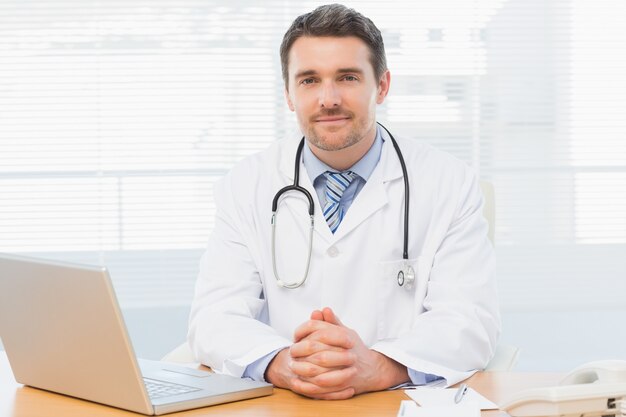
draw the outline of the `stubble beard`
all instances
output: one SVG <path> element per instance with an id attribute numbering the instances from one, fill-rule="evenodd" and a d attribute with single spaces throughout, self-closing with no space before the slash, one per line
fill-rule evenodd
<path id="1" fill-rule="evenodd" d="M 310 120 L 306 130 L 305 136 L 310 143 L 317 148 L 326 151 L 338 151 L 349 147 L 359 142 L 365 135 L 367 130 L 365 125 L 362 121 L 360 122 L 354 118 L 354 114 L 350 114 L 350 119 L 353 123 L 344 139 L 338 140 L 329 140 L 333 133 L 320 133 L 316 131 L 314 120 Z M 334 115 L 339 112 L 325 112 L 326 115 Z"/>
<path id="2" fill-rule="evenodd" d="M 364 137 L 353 129 L 352 128 L 343 140 L 338 140 L 329 141 L 327 135 L 318 135 L 314 128 L 311 128 L 307 134 L 307 138 L 312 145 L 319 149 L 326 151 L 338 151 L 349 147 L 359 142 Z"/>

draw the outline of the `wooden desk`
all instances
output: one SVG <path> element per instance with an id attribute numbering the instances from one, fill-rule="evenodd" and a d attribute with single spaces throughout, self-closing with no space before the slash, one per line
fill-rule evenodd
<path id="1" fill-rule="evenodd" d="M 173 414 L 171 416 L 235 416 L 274 417 L 291 416 L 298 417 L 327 416 L 340 417 L 357 416 L 396 417 L 399 407 L 400 401 L 409 398 L 401 391 L 389 391 L 365 394 L 348 400 L 338 401 L 321 401 L 308 399 L 282 389 L 275 389 L 274 394 L 266 397 L 215 406 Z M 5 353 L 3 350 L 0 354 L 0 417 L 63 417 L 86 416 L 94 417 L 105 416 L 140 416 L 138 414 L 23 386 L 15 382 Z M 553 385 L 560 381 L 561 374 L 533 373 L 478 373 L 467 381 L 470 386 L 488 398 L 497 403 L 515 391 L 526 388 Z M 498 411 L 483 412 L 483 416 L 494 417 L 506 416 L 506 413 Z"/>

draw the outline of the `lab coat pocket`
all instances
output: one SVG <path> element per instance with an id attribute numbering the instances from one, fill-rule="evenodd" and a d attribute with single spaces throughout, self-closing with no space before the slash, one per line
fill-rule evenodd
<path id="1" fill-rule="evenodd" d="M 416 316 L 423 311 L 422 307 L 430 272 L 430 267 L 424 257 L 418 257 L 410 260 L 383 261 L 379 263 L 376 288 L 377 292 L 377 334 L 378 340 L 394 339 L 410 331 Z M 411 288 L 407 287 L 406 276 L 403 286 L 398 285 L 403 280 L 398 278 L 398 272 L 406 270 L 407 265 L 411 267 L 415 274 L 415 279 Z"/>

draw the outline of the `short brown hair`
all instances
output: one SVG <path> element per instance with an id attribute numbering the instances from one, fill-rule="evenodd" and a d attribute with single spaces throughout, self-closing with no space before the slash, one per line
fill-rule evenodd
<path id="1" fill-rule="evenodd" d="M 381 33 L 371 20 L 354 10 L 340 4 L 329 4 L 317 8 L 311 12 L 298 16 L 284 35 L 280 48 L 280 53 L 282 73 L 286 88 L 288 88 L 288 75 L 289 53 L 293 44 L 298 38 L 307 36 L 314 37 L 345 37 L 354 36 L 363 40 L 370 50 L 370 59 L 377 81 L 387 69 L 386 57 L 383 40 Z"/>

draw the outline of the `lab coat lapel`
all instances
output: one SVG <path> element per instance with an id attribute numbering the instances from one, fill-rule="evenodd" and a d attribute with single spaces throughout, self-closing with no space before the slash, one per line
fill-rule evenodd
<path id="1" fill-rule="evenodd" d="M 298 163 L 300 168 L 299 184 L 311 194 L 314 202 L 314 228 L 316 235 L 320 237 L 327 243 L 331 243 L 334 239 L 333 235 L 328 226 L 322 214 L 322 209 L 316 192 L 302 160 Z M 280 154 L 279 168 L 282 174 L 284 186 L 293 183 L 295 159 L 297 148 L 301 140 L 301 136 L 287 139 L 282 147 Z M 295 200 L 291 199 L 292 196 L 298 198 L 307 199 L 302 193 L 294 192 L 288 192 L 289 198 L 285 198 L 279 205 L 279 210 L 284 209 L 288 210 L 297 220 L 298 224 L 302 224 L 302 229 L 310 223 L 308 212 L 302 208 L 302 204 L 294 204 Z M 308 146 L 305 142 L 304 146 Z M 280 212 L 277 216 L 281 216 Z M 305 232 L 308 233 L 308 228 Z"/>
<path id="2" fill-rule="evenodd" d="M 383 147 L 380 160 L 369 179 L 354 200 L 334 235 L 335 240 L 339 240 L 348 234 L 357 227 L 369 217 L 385 206 L 388 202 L 388 182 L 402 179 L 402 170 L 396 153 L 390 138 L 386 132 L 382 129 L 382 134 L 385 141 Z"/>

